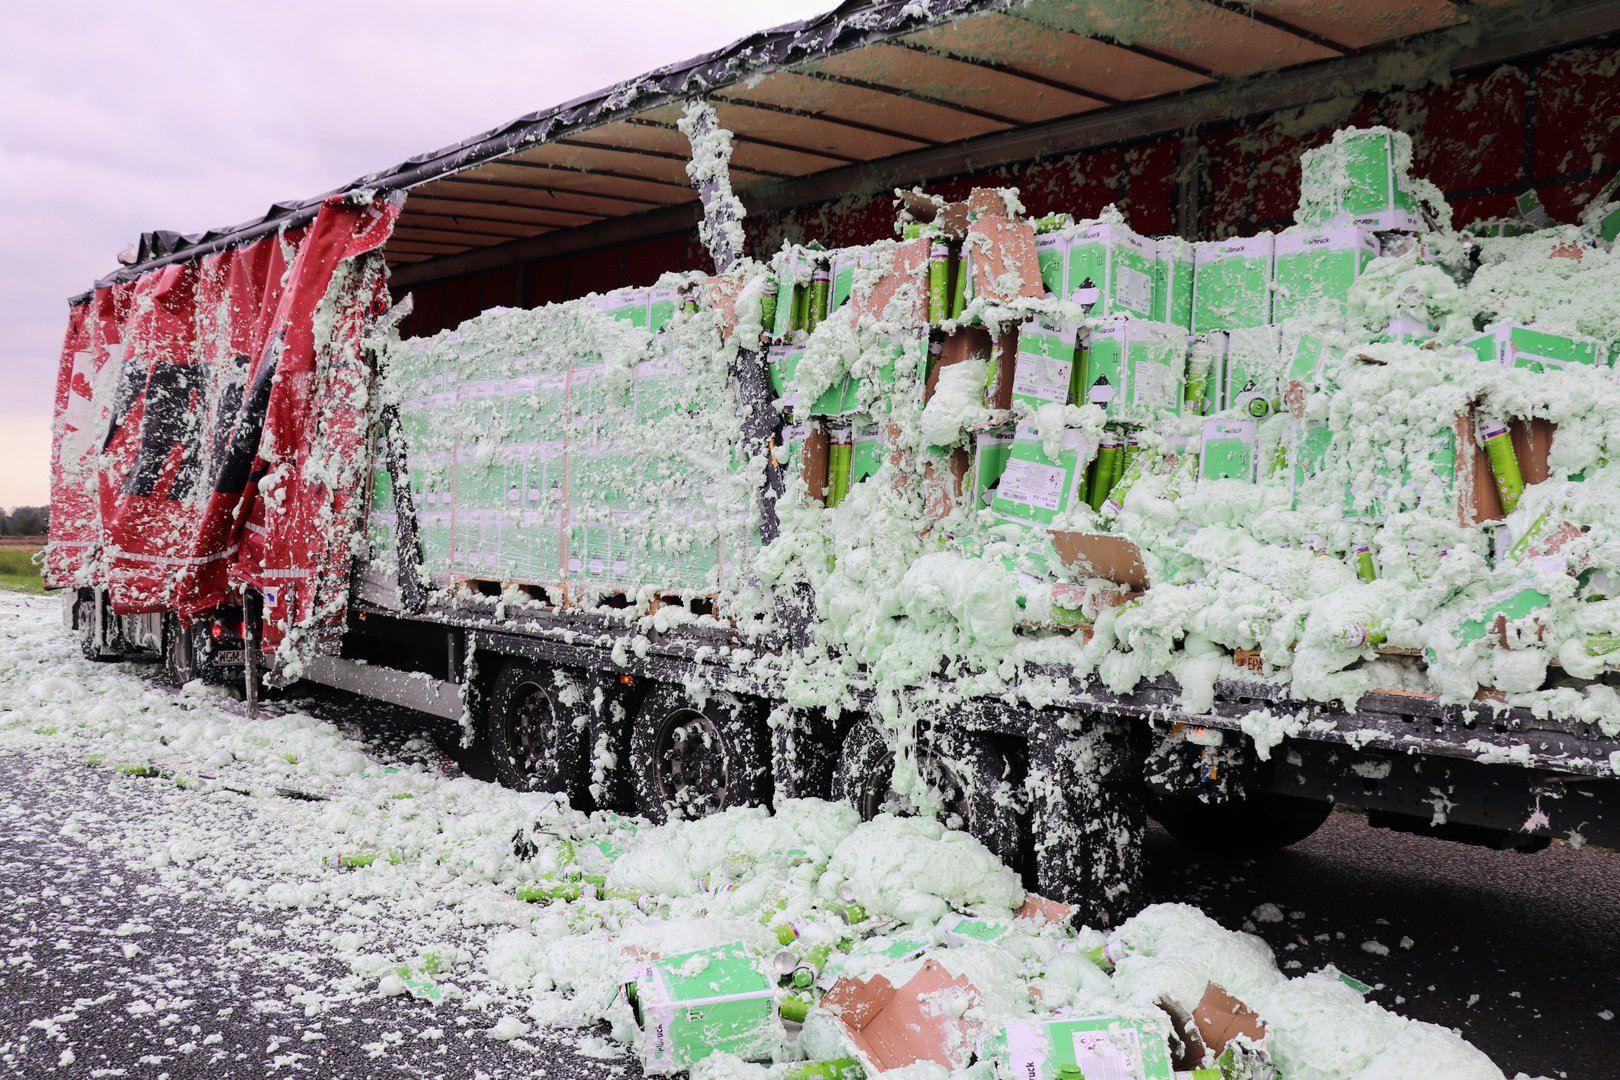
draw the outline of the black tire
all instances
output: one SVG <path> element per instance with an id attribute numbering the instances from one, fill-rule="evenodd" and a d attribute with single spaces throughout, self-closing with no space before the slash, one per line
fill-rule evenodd
<path id="1" fill-rule="evenodd" d="M 578 702 L 581 689 L 575 673 L 512 657 L 504 662 L 491 691 L 486 718 L 489 744 L 497 779 L 502 785 L 516 790 L 553 792 L 565 795 L 574 808 L 590 810 L 587 791 L 586 740 L 583 714 L 567 702 Z"/>
<path id="2" fill-rule="evenodd" d="M 979 732 L 957 732 L 936 736 L 921 752 L 920 769 L 932 785 L 941 792 L 944 802 L 943 824 L 967 832 L 1010 867 L 1024 871 L 1025 832 L 1016 791 L 1019 785 L 1018 762 L 1002 740 Z M 910 811 L 891 786 L 896 758 L 883 732 L 873 720 L 863 717 L 848 731 L 832 778 L 832 798 L 852 805 L 866 821 L 882 812 L 905 813 Z"/>
<path id="3" fill-rule="evenodd" d="M 171 686 L 181 687 L 203 675 L 199 634 L 200 624 L 195 623 L 188 627 L 182 627 L 175 615 L 164 615 L 162 645 L 162 657 L 165 679 Z"/>
<path id="4" fill-rule="evenodd" d="M 1221 804 L 1203 803 L 1194 793 L 1172 794 L 1148 785 L 1146 792 L 1147 813 L 1181 844 L 1195 851 L 1224 855 L 1255 855 L 1275 851 L 1299 842 L 1313 834 L 1333 812 L 1333 802 L 1298 798 L 1266 791 L 1255 791 Z"/>
<path id="5" fill-rule="evenodd" d="M 769 740 L 760 703 L 720 693 L 712 694 L 700 705 L 679 687 L 659 683 L 648 690 L 632 724 L 630 757 L 638 812 L 658 824 L 674 818 L 700 818 L 730 807 L 770 804 L 772 793 Z"/>
<path id="6" fill-rule="evenodd" d="M 121 658 L 116 651 L 103 648 L 96 638 L 96 613 L 97 599 L 91 595 L 80 596 L 76 606 L 76 620 L 78 624 L 81 652 L 85 659 L 94 662 L 112 662 Z"/>

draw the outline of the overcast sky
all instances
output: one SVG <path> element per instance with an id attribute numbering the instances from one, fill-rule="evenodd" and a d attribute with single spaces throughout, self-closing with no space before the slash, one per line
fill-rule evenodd
<path id="1" fill-rule="evenodd" d="M 725 45 L 750 32 L 831 9 L 837 0 L 603 0 L 588 3 L 524 0 L 454 4 L 424 0 L 358 6 L 291 0 L 272 5 L 158 1 L 136 4 L 56 0 L 0 4 L 0 39 L 8 43 L 0 72 L 0 508 L 48 501 L 49 414 L 69 298 L 115 267 L 115 255 L 143 231 L 161 228 L 190 232 L 251 219 L 276 201 L 320 193 L 361 175 L 654 68 Z"/>

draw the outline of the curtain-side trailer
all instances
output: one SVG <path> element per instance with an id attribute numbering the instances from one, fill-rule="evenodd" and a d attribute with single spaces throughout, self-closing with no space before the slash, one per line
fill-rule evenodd
<path id="1" fill-rule="evenodd" d="M 1600 423 L 1620 325 L 1564 325 L 1555 303 L 1485 292 L 1502 236 L 1543 236 L 1559 270 L 1599 275 L 1611 257 L 1603 212 L 1616 174 L 1620 4 L 1229 4 L 851 0 L 825 16 L 760 34 L 212 234 L 145 233 L 131 262 L 73 303 L 58 382 L 48 574 L 89 657 L 160 656 L 171 678 L 320 683 L 465 722 L 490 742 L 502 781 L 659 817 L 797 796 L 849 798 L 867 815 L 911 801 L 956 818 L 1041 890 L 1106 923 L 1131 911 L 1149 812 L 1186 843 L 1252 851 L 1303 839 L 1341 802 L 1393 827 L 1531 851 L 1556 838 L 1620 842 L 1620 724 L 1606 652 L 1607 521 L 1582 496 L 1612 481 Z M 1385 140 L 1388 217 L 1311 218 L 1333 183 L 1300 168 L 1349 169 L 1341 128 Z M 1323 262 L 1286 284 L 1282 255 L 1339 229 L 1351 237 L 1350 274 L 1330 315 L 1290 308 L 1329 279 Z M 1262 236 L 1266 268 L 1257 292 L 1222 294 L 1225 270 Z M 1533 365 L 1498 358 L 1536 333 L 1557 338 Z"/>

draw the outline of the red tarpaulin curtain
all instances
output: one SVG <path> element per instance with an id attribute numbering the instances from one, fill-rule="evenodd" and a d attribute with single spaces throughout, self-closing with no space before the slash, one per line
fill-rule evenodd
<path id="1" fill-rule="evenodd" d="M 361 203 L 334 197 L 307 226 L 96 290 L 88 304 L 73 307 L 60 363 L 53 456 L 53 511 L 46 569 L 48 585 L 101 585 L 117 613 L 174 611 L 184 619 L 223 603 L 233 583 L 259 588 L 266 596 L 265 648 L 272 651 L 290 634 L 301 641 L 321 625 L 340 624 L 348 589 L 349 547 L 364 480 L 368 375 L 361 344 L 366 323 L 388 304 L 380 258 L 362 258 L 385 244 L 399 211 L 398 201 L 379 198 Z"/>

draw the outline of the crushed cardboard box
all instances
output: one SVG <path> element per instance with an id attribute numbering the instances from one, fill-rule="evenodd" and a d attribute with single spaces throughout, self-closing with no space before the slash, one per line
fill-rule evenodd
<path id="1" fill-rule="evenodd" d="M 879 1070 L 895 1069 L 927 1061 L 951 1071 L 967 1067 L 980 1033 L 980 1023 L 972 1018 L 983 996 L 965 976 L 954 976 L 939 962 L 930 958 L 910 980 L 897 988 L 884 976 L 840 979 L 819 1003 L 842 1024 L 849 1040 L 866 1062 Z"/>

